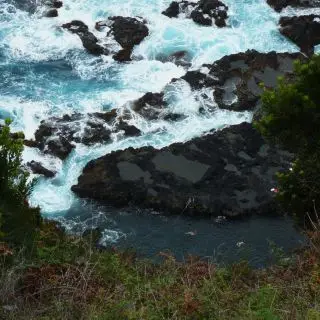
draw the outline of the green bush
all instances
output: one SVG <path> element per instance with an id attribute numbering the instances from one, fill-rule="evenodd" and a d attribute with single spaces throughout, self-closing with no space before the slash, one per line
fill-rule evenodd
<path id="1" fill-rule="evenodd" d="M 288 212 L 297 216 L 300 222 L 305 221 L 307 216 L 317 220 L 316 209 L 320 202 L 320 116 L 320 56 L 313 56 L 308 63 L 295 62 L 295 76 L 288 78 L 280 78 L 276 89 L 272 90 L 265 89 L 262 99 L 262 118 L 255 124 L 259 131 L 269 140 L 274 143 L 279 144 L 296 155 L 296 159 L 290 171 L 278 174 L 279 190 L 277 197 L 283 206 Z"/>
<path id="2" fill-rule="evenodd" d="M 28 198 L 32 184 L 27 182 L 28 178 L 28 173 L 22 168 L 23 136 L 21 133 L 15 134 L 10 133 L 10 122 L 8 119 L 3 127 L 0 128 L 0 207 L 1 219 L 0 230 L 3 239 L 13 245 L 31 245 L 39 227 L 41 222 L 40 213 L 39 208 L 31 208 L 28 203 Z"/>

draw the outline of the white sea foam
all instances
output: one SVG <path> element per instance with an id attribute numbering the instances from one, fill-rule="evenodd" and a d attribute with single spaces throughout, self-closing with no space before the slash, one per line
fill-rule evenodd
<path id="1" fill-rule="evenodd" d="M 86 113 L 123 107 L 128 101 L 136 99 L 148 91 L 159 92 L 165 88 L 165 96 L 170 102 L 169 107 L 172 112 L 185 115 L 186 119 L 176 122 L 155 121 L 150 122 L 136 115 L 130 122 L 143 131 L 143 136 L 137 138 L 119 139 L 111 144 L 92 147 L 78 145 L 65 162 L 43 155 L 37 151 L 26 148 L 24 156 L 25 161 L 36 160 L 57 171 L 57 176 L 51 180 L 40 178 L 30 198 L 31 203 L 40 206 L 44 214 L 53 215 L 63 214 L 78 201 L 70 190 L 87 162 L 114 150 L 149 145 L 160 148 L 174 142 L 185 141 L 210 130 L 245 121 L 251 121 L 252 113 L 246 112 L 239 113 L 216 109 L 212 91 L 208 90 L 193 92 L 185 82 L 181 81 L 166 87 L 172 78 L 179 78 L 187 71 L 171 63 L 163 63 L 156 60 L 157 55 L 167 55 L 186 49 L 192 57 L 192 69 L 197 69 L 204 63 L 211 63 L 225 55 L 247 50 L 254 49 L 264 52 L 275 50 L 280 52 L 297 50 L 296 46 L 279 34 L 277 24 L 280 15 L 267 5 L 265 0 L 224 0 L 229 7 L 228 28 L 203 27 L 196 24 L 190 19 L 170 19 L 160 13 L 169 6 L 171 0 L 64 0 L 64 5 L 59 11 L 59 18 L 43 18 L 40 11 L 33 15 L 4 6 L 0 14 L 0 51 L 4 57 L 1 61 L 1 69 L 13 65 L 17 67 L 18 72 L 10 86 L 6 89 L 4 82 L 0 87 L 0 115 L 14 118 L 13 129 L 23 130 L 28 138 L 32 137 L 41 120 L 54 115 L 76 112 Z M 134 51 L 134 56 L 144 59 L 127 64 L 120 65 L 108 57 L 95 57 L 85 52 L 78 36 L 61 29 L 61 25 L 74 19 L 81 20 L 87 24 L 92 32 L 102 41 L 106 41 L 106 32 L 99 32 L 94 29 L 95 22 L 113 15 L 132 16 L 141 16 L 146 18 L 150 34 Z M 71 66 L 72 70 L 66 70 L 38 73 L 31 68 L 35 64 L 60 59 Z M 19 65 L 24 64 L 25 71 L 20 75 Z M 105 239 L 117 237 L 106 232 Z M 10 67 L 8 67 L 8 78 L 13 77 Z M 204 107 L 204 114 L 199 113 L 199 107 Z"/>

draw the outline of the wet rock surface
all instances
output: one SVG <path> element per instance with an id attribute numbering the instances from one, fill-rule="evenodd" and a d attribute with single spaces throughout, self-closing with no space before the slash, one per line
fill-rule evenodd
<path id="1" fill-rule="evenodd" d="M 54 9 L 58 9 L 63 6 L 63 2 L 59 0 L 9 0 L 9 3 L 12 3 L 17 9 L 29 12 L 31 14 L 35 13 L 38 7 L 44 6 L 48 9 L 45 13 L 44 16 L 50 17 L 54 17 L 58 16 L 58 11 Z"/>
<path id="2" fill-rule="evenodd" d="M 134 18 L 117 16 L 112 17 L 108 17 L 111 22 L 110 29 L 109 33 L 113 35 L 114 39 L 124 48 L 130 48 L 132 49 L 135 45 L 139 45 L 149 33 L 149 31 L 143 20 Z"/>
<path id="3" fill-rule="evenodd" d="M 167 102 L 165 101 L 163 92 L 157 93 L 148 92 L 140 98 L 129 103 L 128 107 L 135 112 L 147 120 L 151 121 L 156 120 L 162 119 L 166 121 L 178 121 L 183 119 L 184 115 L 171 112 Z"/>
<path id="4" fill-rule="evenodd" d="M 289 39 L 300 47 L 301 51 L 311 56 L 314 52 L 314 46 L 320 44 L 320 15 L 309 15 L 307 16 L 281 17 L 279 22 L 280 26 L 280 32 Z"/>
<path id="5" fill-rule="evenodd" d="M 267 3 L 277 11 L 279 12 L 283 9 L 289 6 L 293 7 L 302 8 L 313 8 L 320 7 L 320 0 L 267 0 Z"/>
<path id="6" fill-rule="evenodd" d="M 88 26 L 81 21 L 77 20 L 74 20 L 69 23 L 64 24 L 63 23 L 62 28 L 66 29 L 72 33 L 77 34 L 81 40 L 84 47 L 90 53 L 95 55 L 108 54 L 109 52 L 107 49 L 98 44 L 98 40 L 92 32 L 90 32 Z"/>
<path id="7" fill-rule="evenodd" d="M 96 144 L 108 143 L 112 141 L 112 133 L 122 132 L 125 137 L 136 136 L 140 135 L 141 131 L 134 126 L 129 124 L 125 121 L 117 114 L 116 110 L 112 110 L 104 113 L 80 114 L 65 115 L 62 117 L 52 117 L 47 120 L 43 120 L 35 133 L 35 140 L 25 140 L 24 143 L 26 146 L 38 148 L 44 152 L 58 157 L 63 160 L 69 155 L 75 146 L 73 143 L 81 143 L 88 146 Z"/>
<path id="8" fill-rule="evenodd" d="M 198 3 L 194 2 L 182 0 L 183 1 L 173 1 L 166 10 L 161 13 L 171 18 L 177 18 L 180 14 L 184 14 L 188 18 L 192 19 L 196 23 L 205 26 L 210 26 L 214 24 L 218 27 L 226 27 L 226 20 L 228 17 L 227 10 L 228 12 L 228 7 L 222 2 L 218 0 L 200 0 Z"/>
<path id="9" fill-rule="evenodd" d="M 177 143 L 165 148 L 158 150 L 151 147 L 136 149 L 131 148 L 109 154 L 88 163 L 79 179 L 77 184 L 71 188 L 79 197 L 92 198 L 121 206 L 125 206 L 129 204 L 161 210 L 170 213 L 185 213 L 199 215 L 224 215 L 232 217 L 254 213 L 263 214 L 275 209 L 272 194 L 270 190 L 274 185 L 276 172 L 283 169 L 287 169 L 292 158 L 290 154 L 269 146 L 265 142 L 258 132 L 248 123 L 242 123 L 202 137 L 193 139 L 185 143 Z"/>
<path id="10" fill-rule="evenodd" d="M 260 53 L 254 50 L 250 50 L 245 52 L 226 56 L 212 64 L 203 65 L 200 70 L 192 71 L 187 72 L 181 79 L 189 83 L 193 90 L 198 90 L 202 88 L 210 88 L 214 89 L 214 98 L 219 107 L 236 111 L 253 110 L 257 107 L 262 90 L 259 84 L 263 82 L 266 87 L 271 88 L 275 87 L 279 76 L 292 74 L 294 60 L 299 59 L 304 59 L 302 54 L 296 53 L 292 54 L 271 52 L 267 53 Z"/>
<path id="11" fill-rule="evenodd" d="M 56 173 L 44 167 L 40 162 L 33 161 L 29 162 L 28 161 L 27 165 L 35 175 L 36 174 L 42 175 L 48 178 L 50 178 L 54 177 Z"/>
<path id="12" fill-rule="evenodd" d="M 123 48 L 117 52 L 113 52 L 108 48 L 99 44 L 98 38 L 91 32 L 89 30 L 88 26 L 81 21 L 77 20 L 74 20 L 69 23 L 63 24 L 62 28 L 66 29 L 73 33 L 77 34 L 80 38 L 84 46 L 91 54 L 98 55 L 105 55 L 112 54 L 115 60 L 120 62 L 131 61 L 131 56 L 134 46 L 140 44 L 149 33 L 147 26 L 145 21 L 134 18 L 128 17 L 114 16 L 116 17 L 110 17 L 105 21 L 98 21 L 95 26 L 95 29 L 100 32 L 108 30 L 107 35 L 109 37 L 113 37 L 116 42 Z"/>
<path id="13" fill-rule="evenodd" d="M 167 55 L 162 55 L 162 54 L 157 56 L 156 59 L 163 62 L 171 62 L 179 66 L 186 67 L 184 68 L 188 68 L 192 65 L 191 62 L 191 57 L 189 53 L 189 52 L 182 50 L 180 51 L 174 52 L 173 54 Z"/>
<path id="14" fill-rule="evenodd" d="M 134 46 L 138 45 L 149 35 L 149 31 L 146 25 L 146 22 L 141 19 L 132 18 L 128 17 L 114 16 L 116 17 L 109 17 L 109 21 L 111 21 L 110 28 L 108 35 L 112 35 L 116 41 L 120 44 L 123 49 L 116 53 L 113 57 L 116 61 L 124 62 L 125 61 L 131 61 L 131 56 Z"/>
<path id="15" fill-rule="evenodd" d="M 58 10 L 56 9 L 49 9 L 49 10 L 45 12 L 44 16 L 50 18 L 57 17 L 58 15 Z"/>

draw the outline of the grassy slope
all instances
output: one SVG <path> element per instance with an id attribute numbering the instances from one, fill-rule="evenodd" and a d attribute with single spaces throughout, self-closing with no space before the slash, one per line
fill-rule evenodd
<path id="1" fill-rule="evenodd" d="M 35 247 L 34 253 L 12 252 L 3 244 L 0 248 L 1 256 L 0 318 L 7 319 L 95 319 L 103 320 L 112 319 L 118 320 L 125 319 L 256 319 L 320 319 L 320 232 L 312 232 L 312 245 L 284 264 L 261 270 L 254 270 L 248 267 L 247 263 L 243 262 L 223 268 L 194 258 L 183 264 L 177 262 L 169 255 L 164 255 L 164 262 L 159 265 L 137 259 L 131 252 L 99 251 L 91 248 L 89 240 L 66 236 L 51 223 L 45 223 Z"/>

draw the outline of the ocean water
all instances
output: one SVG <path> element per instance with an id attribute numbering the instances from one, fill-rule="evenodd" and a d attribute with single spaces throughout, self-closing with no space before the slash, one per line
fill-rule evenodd
<path id="1" fill-rule="evenodd" d="M 137 115 L 130 121 L 144 133 L 141 137 L 116 140 L 110 144 L 87 147 L 80 144 L 64 162 L 30 148 L 25 148 L 24 161 L 35 160 L 43 162 L 47 167 L 58 172 L 54 179 L 39 178 L 30 198 L 31 204 L 39 206 L 44 216 L 62 220 L 68 226 L 77 224 L 75 217 L 87 215 L 101 217 L 101 209 L 89 209 L 88 204 L 76 198 L 70 190 L 87 162 L 114 150 L 149 145 L 159 148 L 175 142 L 185 141 L 212 129 L 220 129 L 228 125 L 251 121 L 251 112 L 234 112 L 217 109 L 214 100 L 200 98 L 204 92 L 192 92 L 188 85 L 178 82 L 173 86 L 165 87 L 171 79 L 183 76 L 187 70 L 170 62 L 164 63 L 155 59 L 160 55 L 168 55 L 185 49 L 193 59 L 191 69 L 197 69 L 204 63 L 211 63 L 226 55 L 252 49 L 264 52 L 275 50 L 279 52 L 294 52 L 299 49 L 279 33 L 277 27 L 279 15 L 262 0 L 223 0 L 229 7 L 228 28 L 204 27 L 198 26 L 191 20 L 182 18 L 172 19 L 160 14 L 170 4 L 171 0 L 65 0 L 57 18 L 43 18 L 41 7 L 32 15 L 16 8 L 6 0 L 0 0 L 0 120 L 9 117 L 13 119 L 13 130 L 23 130 L 27 138 L 32 138 L 41 120 L 57 115 L 103 111 L 118 108 L 150 91 L 159 92 L 164 89 L 171 102 L 170 106 L 172 110 L 186 115 L 185 120 L 174 123 L 159 121 L 148 122 Z M 74 19 L 81 20 L 87 24 L 92 32 L 103 42 L 117 46 L 103 34 L 94 30 L 95 22 L 115 15 L 144 17 L 147 21 L 150 34 L 133 52 L 137 60 L 127 64 L 116 63 L 111 57 L 95 57 L 85 51 L 78 37 L 58 27 Z M 142 246 L 138 225 L 160 224 L 160 234 L 148 237 L 149 249 L 142 249 L 149 253 L 172 246 L 184 252 L 193 247 L 203 247 L 198 253 L 202 255 L 210 254 L 212 247 L 227 240 L 238 227 L 232 223 L 218 227 L 221 237 L 210 233 L 204 242 L 194 235 L 191 247 L 186 243 L 177 244 L 174 240 L 160 244 L 159 240 L 171 226 L 173 217 L 164 222 L 162 215 L 145 215 L 137 211 L 132 212 L 103 209 L 112 222 L 105 226 L 104 243 L 129 243 L 138 248 Z M 250 222 L 244 229 L 249 234 L 253 228 L 264 230 L 271 236 L 293 226 L 285 219 L 277 219 L 269 223 L 255 218 L 254 227 Z M 302 239 L 293 228 L 287 238 L 280 235 L 279 245 L 289 248 L 296 246 Z M 203 115 L 197 113 L 200 105 L 206 108 L 215 108 L 214 112 Z M 179 217 L 179 224 L 189 226 L 189 219 Z M 297 15 L 297 10 L 289 8 L 282 14 Z M 128 236 L 130 227 L 135 228 L 135 236 Z M 207 220 L 199 220 L 203 227 L 210 225 Z M 177 236 L 188 232 L 183 226 Z"/>

